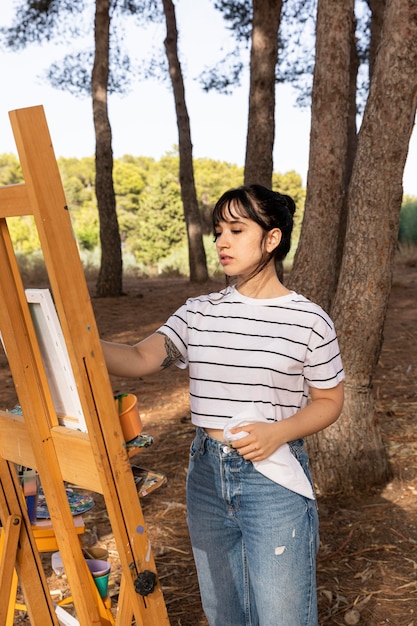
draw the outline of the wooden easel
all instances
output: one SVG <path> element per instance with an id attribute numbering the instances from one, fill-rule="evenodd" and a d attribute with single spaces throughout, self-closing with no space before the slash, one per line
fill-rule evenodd
<path id="1" fill-rule="evenodd" d="M 169 622 L 127 453 L 102 352 L 94 315 L 70 221 L 69 214 L 43 108 L 37 106 L 10 112 L 10 118 L 24 178 L 24 184 L 0 188 L 0 328 L 23 416 L 0 410 L 0 517 L 5 535 L 4 550 L 0 565 L 0 626 L 5 623 L 7 607 L 3 601 L 11 587 L 12 571 L 16 569 L 32 624 L 59 624 L 52 603 L 15 469 L 15 463 L 38 471 L 74 602 L 78 622 L 82 626 L 115 624 L 129 626 L 134 616 L 137 626 L 167 626 Z M 33 215 L 40 240 L 51 289 L 68 351 L 88 431 L 82 432 L 61 426 L 56 414 L 7 225 L 7 217 Z M 85 561 L 76 533 L 66 494 L 64 480 L 103 495 L 119 555 L 122 572 L 117 615 L 114 622 L 100 598 Z"/>

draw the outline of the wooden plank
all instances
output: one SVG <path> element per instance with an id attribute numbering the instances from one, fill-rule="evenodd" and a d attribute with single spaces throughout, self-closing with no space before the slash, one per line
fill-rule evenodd
<path id="1" fill-rule="evenodd" d="M 126 582 L 123 576 L 120 583 L 119 598 L 119 606 L 118 611 L 116 617 L 116 626 L 124 626 L 132 623 L 132 617 L 133 613 L 129 597 L 126 597 Z"/>
<path id="2" fill-rule="evenodd" d="M 24 216 L 27 215 L 31 215 L 31 210 L 26 186 L 23 182 L 22 184 L 12 185 L 0 187 L 0 218 Z"/>
<path id="3" fill-rule="evenodd" d="M 103 493 L 102 485 L 88 434 L 61 426 L 58 426 L 51 429 L 51 433 L 61 472 L 64 480 L 68 482 L 99 493 Z M 67 453 L 70 449 L 71 454 Z"/>
<path id="4" fill-rule="evenodd" d="M 22 465 L 30 468 L 37 469 L 35 456 L 33 452 L 31 441 L 22 416 L 13 414 L 5 411 L 0 411 L 0 456 L 19 465 Z"/>
<path id="5" fill-rule="evenodd" d="M 88 434 L 61 426 L 50 428 L 63 480 L 98 493 L 103 493 Z M 34 469 L 38 469 L 29 434 L 22 415 L 0 410 L 0 456 L 21 465 Z M 72 454 L 67 454 L 70 449 Z"/>
<path id="6" fill-rule="evenodd" d="M 0 563 L 0 587 L 3 599 L 12 597 L 12 586 L 16 560 L 18 543 L 21 526 L 21 518 L 17 515 L 8 515 L 5 527 L 2 530 L 4 534 L 4 538 Z M 9 610 L 9 605 L 5 602 L 0 602 L 0 626 L 5 626 Z"/>

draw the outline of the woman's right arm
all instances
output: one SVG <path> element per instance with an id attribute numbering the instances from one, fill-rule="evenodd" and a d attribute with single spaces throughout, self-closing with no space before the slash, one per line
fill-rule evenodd
<path id="1" fill-rule="evenodd" d="M 158 372 L 174 363 L 182 356 L 173 342 L 165 335 L 161 333 L 154 333 L 147 338 L 132 346 L 125 344 L 114 343 L 105 341 L 101 341 L 104 356 L 109 374 L 122 377 L 128 377 L 135 378 Z"/>

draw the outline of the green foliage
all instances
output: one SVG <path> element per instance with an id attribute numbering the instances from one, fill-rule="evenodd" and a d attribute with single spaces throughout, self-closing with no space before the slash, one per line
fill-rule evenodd
<path id="1" fill-rule="evenodd" d="M 169 273 L 188 275 L 188 247 L 179 180 L 179 159 L 177 151 L 173 150 L 157 161 L 151 158 L 126 155 L 119 159 L 115 159 L 113 172 L 117 213 L 123 249 L 123 270 L 142 276 Z M 100 263 L 100 245 L 98 212 L 95 191 L 95 157 L 81 158 L 59 158 L 58 164 L 74 231 L 85 271 L 91 276 L 98 271 Z M 196 191 L 205 234 L 204 239 L 209 274 L 214 275 L 220 270 L 212 235 L 211 212 L 218 198 L 228 189 L 243 184 L 243 167 L 210 159 L 203 158 L 194 160 Z M 32 217 L 19 217 L 8 220 L 15 248 L 18 254 L 36 257 L 40 247 Z M 305 195 L 300 176 L 293 171 L 286 174 L 273 174 L 273 188 L 294 198 L 297 205 L 294 234 L 294 246 L 298 240 L 303 211 Z M 0 183 L 5 185 L 22 182 L 22 174 L 16 156 L 0 154 Z"/>
<path id="2" fill-rule="evenodd" d="M 158 266 L 158 274 L 170 275 L 189 276 L 189 266 L 188 247 L 186 242 L 182 242 L 172 250 L 168 256 L 161 260 Z M 219 263 L 213 236 L 205 235 L 203 241 L 206 254 L 207 267 L 209 275 L 212 277 L 219 275 L 223 275 L 223 271 Z"/>
<path id="3" fill-rule="evenodd" d="M 119 199 L 120 206 L 129 206 L 129 204 L 135 204 L 137 196 L 144 190 L 149 172 L 154 164 L 154 160 L 150 158 L 140 157 L 134 157 L 126 155 L 121 159 L 116 160 L 114 164 L 113 177 L 115 192 Z"/>
<path id="4" fill-rule="evenodd" d="M 11 236 L 16 254 L 26 255 L 40 249 L 40 243 L 34 223 L 34 218 L 30 216 L 16 217 L 6 219 Z M 13 154 L 0 154 L 0 186 L 19 184 L 23 182 L 23 177 L 19 161 Z"/>
<path id="5" fill-rule="evenodd" d="M 30 254 L 40 249 L 40 243 L 33 216 L 24 216 L 22 217 L 16 217 L 8 218 L 7 222 L 10 234 L 16 253 L 26 254 Z"/>
<path id="6" fill-rule="evenodd" d="M 71 217 L 72 224 L 79 244 L 82 249 L 88 250 L 92 250 L 99 244 L 99 223 L 97 205 L 95 193 L 95 162 L 93 157 L 79 159 L 72 158 L 59 158 L 58 164 L 62 180 Z"/>
<path id="7" fill-rule="evenodd" d="M 201 158 L 194 161 L 194 167 L 195 181 L 198 201 L 203 223 L 203 229 L 205 234 L 212 234 L 211 213 L 217 200 L 227 189 L 239 186 L 243 184 L 244 174 L 243 168 L 236 165 L 205 158 Z"/>
<path id="8" fill-rule="evenodd" d="M 10 185 L 17 184 L 23 182 L 23 177 L 19 161 L 17 159 L 13 154 L 6 154 L 0 154 L 0 185 Z"/>
<path id="9" fill-rule="evenodd" d="M 114 186 L 116 197 L 116 204 L 119 226 L 125 254 L 126 253 L 134 254 L 136 243 L 135 241 L 138 235 L 136 232 L 138 221 L 141 217 L 141 199 L 146 191 L 148 177 L 150 176 L 150 172 L 154 166 L 154 160 L 150 158 L 140 157 L 134 157 L 126 155 L 121 159 L 116 160 L 114 164 L 113 176 Z"/>
<path id="10" fill-rule="evenodd" d="M 167 255 L 171 249 L 186 237 L 186 233 L 178 175 L 179 167 L 178 156 L 169 154 L 161 159 L 159 163 L 151 163 L 146 178 L 146 184 L 138 196 L 137 206 L 133 206 L 130 211 L 120 212 L 120 228 L 122 236 L 124 252 L 132 252 L 139 263 L 149 264 L 156 263 Z"/>
<path id="11" fill-rule="evenodd" d="M 400 216 L 399 234 L 398 238 L 400 243 L 411 243 L 417 245 L 417 198 L 406 197 L 401 209 Z"/>
<path id="12" fill-rule="evenodd" d="M 294 217 L 294 223 L 292 237 L 291 249 L 284 262 L 284 267 L 291 265 L 299 241 L 302 223 L 304 215 L 304 210 L 306 191 L 302 186 L 301 176 L 294 171 L 291 171 L 284 174 L 273 173 L 273 189 L 281 193 L 289 195 L 294 199 L 296 206 L 296 211 Z"/>
<path id="13" fill-rule="evenodd" d="M 95 194 L 95 162 L 94 157 L 86 157 L 81 159 L 71 158 L 63 158 L 57 159 L 63 185 L 65 190 L 68 206 L 74 211 L 82 207 L 90 206 L 94 202 Z"/>
<path id="14" fill-rule="evenodd" d="M 48 286 L 49 282 L 44 260 L 41 249 L 36 249 L 28 254 L 23 252 L 16 251 L 16 257 L 21 277 L 25 287 L 36 286 L 34 287 Z"/>

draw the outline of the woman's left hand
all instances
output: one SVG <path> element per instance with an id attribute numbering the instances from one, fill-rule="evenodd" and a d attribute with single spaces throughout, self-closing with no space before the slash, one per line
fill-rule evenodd
<path id="1" fill-rule="evenodd" d="M 335 387 L 327 389 L 310 388 L 311 401 L 302 409 L 290 417 L 280 421 L 272 422 L 255 421 L 233 429 L 230 431 L 235 434 L 239 432 L 246 431 L 248 435 L 232 442 L 233 446 L 245 459 L 257 462 L 267 458 L 282 445 L 287 442 L 303 438 L 326 428 L 336 421 L 342 411 L 344 392 L 344 385 L 342 381 Z"/>
<path id="2" fill-rule="evenodd" d="M 268 458 L 282 443 L 277 435 L 279 431 L 279 422 L 270 423 L 264 422 L 255 422 L 239 427 L 235 428 L 231 431 L 234 435 L 245 430 L 249 435 L 240 439 L 235 440 L 231 442 L 233 448 L 244 458 L 253 462 L 257 462 Z"/>

